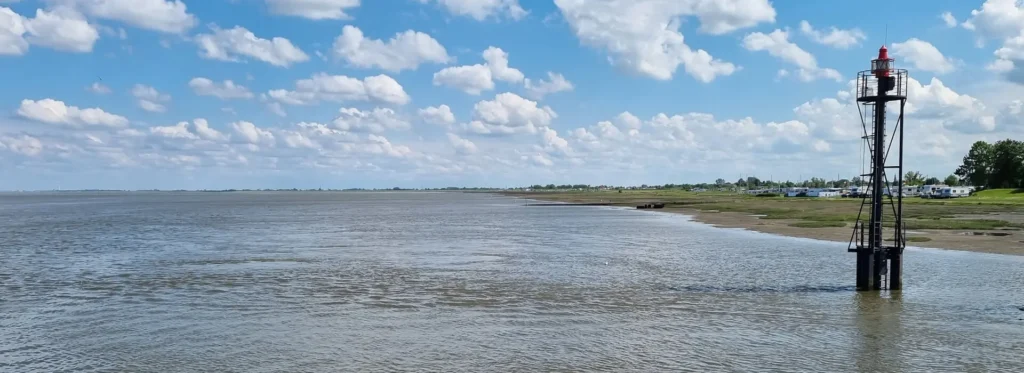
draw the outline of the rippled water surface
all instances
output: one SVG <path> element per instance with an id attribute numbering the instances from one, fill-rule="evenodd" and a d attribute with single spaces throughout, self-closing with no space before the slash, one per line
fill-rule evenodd
<path id="1" fill-rule="evenodd" d="M 901 294 L 853 292 L 854 256 L 845 252 L 845 245 L 707 227 L 677 215 L 598 207 L 524 207 L 511 198 L 482 194 L 422 193 L 139 193 L 0 194 L 0 372 L 92 371 L 172 372 L 473 371 L 814 371 L 843 372 L 1024 371 L 1024 261 L 1021 257 L 907 249 L 905 289 Z"/>

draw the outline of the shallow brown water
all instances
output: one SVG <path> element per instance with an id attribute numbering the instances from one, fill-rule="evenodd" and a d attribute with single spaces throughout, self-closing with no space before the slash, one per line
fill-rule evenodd
<path id="1" fill-rule="evenodd" d="M 601 207 L 523 207 L 510 198 L 478 194 L 414 193 L 120 193 L 0 194 L 0 372 L 92 371 L 172 372 L 473 371 L 810 371 L 848 372 L 1024 371 L 1024 267 L 1024 257 L 907 249 L 906 290 L 898 294 L 858 293 L 851 288 L 854 258 L 839 244 L 713 228 L 688 221 L 685 216 Z"/>

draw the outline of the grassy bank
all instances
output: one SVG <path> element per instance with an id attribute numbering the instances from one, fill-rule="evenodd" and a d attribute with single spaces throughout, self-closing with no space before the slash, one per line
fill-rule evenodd
<path id="1" fill-rule="evenodd" d="M 792 220 L 789 226 L 805 228 L 843 227 L 856 221 L 859 213 L 868 214 L 867 209 L 861 210 L 861 199 L 829 198 L 761 197 L 722 192 L 691 192 L 679 190 L 625 190 L 621 191 L 568 191 L 509 193 L 523 197 L 568 202 L 605 202 L 617 205 L 626 206 L 656 202 L 665 203 L 668 208 L 682 208 L 708 212 L 732 212 L 756 215 L 762 219 L 773 220 L 777 219 Z M 913 197 L 904 199 L 904 216 L 908 229 L 988 230 L 999 229 L 1024 229 L 1024 190 L 985 190 L 972 197 L 938 200 Z M 887 207 L 885 215 L 893 215 L 892 210 Z"/>

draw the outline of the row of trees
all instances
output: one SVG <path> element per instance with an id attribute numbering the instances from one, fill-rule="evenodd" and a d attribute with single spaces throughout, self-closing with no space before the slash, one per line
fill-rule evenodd
<path id="1" fill-rule="evenodd" d="M 789 181 L 763 181 L 755 177 L 740 178 L 734 183 L 729 183 L 720 178 L 716 180 L 715 187 L 721 188 L 724 187 L 738 187 L 750 189 L 761 188 L 790 187 L 827 187 L 831 186 L 838 187 L 847 187 L 851 185 L 858 185 L 862 182 L 858 176 L 852 180 L 842 179 L 830 181 L 822 178 L 815 177 L 808 180 L 795 182 Z"/>
<path id="2" fill-rule="evenodd" d="M 962 165 L 954 172 L 963 181 L 972 185 L 987 188 L 1024 188 L 1024 142 L 1010 139 L 1006 139 L 991 144 L 984 141 L 975 142 L 963 160 Z"/>
<path id="3" fill-rule="evenodd" d="M 941 180 L 936 177 L 928 177 L 916 171 L 909 171 L 904 176 L 904 185 L 912 186 L 945 184 L 946 185 L 955 186 L 960 185 L 960 181 L 958 177 L 954 175 L 950 175 Z"/>
<path id="4" fill-rule="evenodd" d="M 557 190 L 580 189 L 592 189 L 597 187 L 585 184 L 575 184 L 571 185 L 569 184 L 557 185 L 553 184 L 541 185 L 531 185 L 529 188 L 536 190 Z M 646 185 L 642 186 L 646 188 Z"/>
<path id="5" fill-rule="evenodd" d="M 1024 141 L 1007 139 L 991 143 L 981 141 L 975 142 L 963 159 L 962 165 L 953 174 L 941 179 L 924 175 L 916 171 L 907 172 L 904 176 L 904 185 L 933 185 L 937 184 L 956 185 L 969 185 L 984 188 L 1024 188 Z M 748 177 L 729 182 L 719 177 L 714 183 L 647 185 L 640 185 L 641 189 L 719 189 L 742 188 L 748 189 L 786 187 L 837 187 L 864 186 L 868 181 L 856 176 L 851 179 L 828 180 L 814 177 L 809 180 L 793 182 L 766 181 L 755 177 Z M 536 190 L 595 189 L 600 187 L 583 184 L 567 184 L 561 185 L 549 184 L 530 186 Z M 636 187 L 607 187 L 615 189 L 631 189 Z M 895 180 L 889 180 L 888 184 L 895 184 Z"/>

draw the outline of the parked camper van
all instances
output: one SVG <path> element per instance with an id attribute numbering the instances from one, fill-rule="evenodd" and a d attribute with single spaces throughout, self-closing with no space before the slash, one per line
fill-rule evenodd
<path id="1" fill-rule="evenodd" d="M 809 197 L 819 197 L 823 198 L 834 197 L 839 197 L 841 189 L 839 188 L 811 188 L 805 193 Z"/>
<path id="2" fill-rule="evenodd" d="M 953 198 L 966 197 L 970 195 L 972 188 L 968 187 L 946 187 L 939 192 L 938 196 L 932 198 Z"/>
<path id="3" fill-rule="evenodd" d="M 786 188 L 786 197 L 795 197 L 806 196 L 808 191 L 808 188 L 802 187 L 789 187 L 791 188 Z"/>
<path id="4" fill-rule="evenodd" d="M 911 196 L 915 196 L 919 194 L 919 187 L 915 186 L 903 186 L 900 192 L 901 195 L 905 197 Z M 892 195 L 895 196 L 894 191 L 895 193 L 898 187 L 892 186 L 887 186 L 883 191 L 884 195 L 888 196 Z"/>
<path id="5" fill-rule="evenodd" d="M 844 196 L 844 197 L 855 198 L 862 197 L 866 195 L 869 189 L 865 186 L 852 186 Z"/>
<path id="6" fill-rule="evenodd" d="M 925 185 L 920 188 L 919 194 L 921 198 L 938 198 L 941 194 L 942 190 L 949 187 L 946 185 L 941 184 L 937 185 Z"/>

